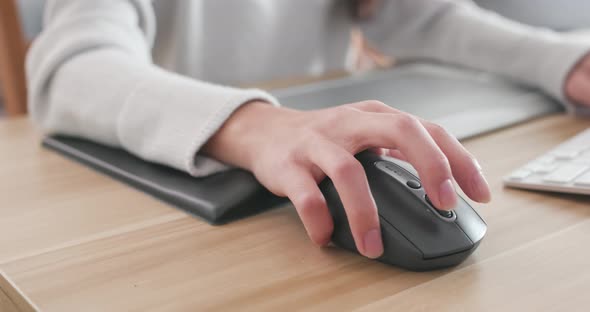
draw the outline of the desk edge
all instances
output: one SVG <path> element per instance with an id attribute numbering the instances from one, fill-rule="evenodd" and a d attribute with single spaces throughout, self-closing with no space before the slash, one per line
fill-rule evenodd
<path id="1" fill-rule="evenodd" d="M 0 292 L 3 292 L 13 304 L 17 311 L 29 312 L 30 311 L 40 311 L 40 309 L 19 289 L 7 276 L 1 269 L 0 271 Z"/>

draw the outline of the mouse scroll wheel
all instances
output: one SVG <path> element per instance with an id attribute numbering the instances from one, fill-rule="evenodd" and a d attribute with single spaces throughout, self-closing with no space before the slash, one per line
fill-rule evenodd
<path id="1" fill-rule="evenodd" d="M 440 215 L 445 218 L 449 218 L 449 219 L 453 218 L 454 214 L 455 213 L 451 210 L 443 210 L 436 208 L 430 200 L 428 196 L 426 194 L 425 198 L 428 204 L 432 207 L 433 207 L 436 212 Z"/>

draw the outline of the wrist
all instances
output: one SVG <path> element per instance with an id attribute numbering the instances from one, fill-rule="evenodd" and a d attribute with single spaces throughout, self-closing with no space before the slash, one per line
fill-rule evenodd
<path id="1" fill-rule="evenodd" d="M 222 126 L 209 140 L 203 147 L 202 152 L 207 155 L 228 164 L 249 170 L 252 170 L 252 165 L 260 151 L 268 140 L 268 136 L 274 124 L 281 121 L 283 117 L 292 113 L 293 111 L 283 108 L 274 106 L 266 102 L 260 101 L 252 101 L 242 105 L 228 118 Z"/>

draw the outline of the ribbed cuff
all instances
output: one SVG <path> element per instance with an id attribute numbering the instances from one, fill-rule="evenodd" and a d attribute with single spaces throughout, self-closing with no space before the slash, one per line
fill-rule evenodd
<path id="1" fill-rule="evenodd" d="M 217 131 L 230 116 L 236 110 L 243 104 L 256 100 L 267 102 L 275 106 L 279 106 L 278 101 L 268 93 L 258 89 L 244 89 L 233 97 L 227 100 L 226 104 L 221 106 L 214 115 L 210 117 L 206 124 L 203 125 L 197 137 L 199 139 L 195 141 L 189 150 L 187 167 L 190 174 L 194 176 L 204 176 L 219 172 L 230 168 L 229 166 L 212 158 L 197 154 L 198 152 L 211 136 L 213 136 Z"/>
<path id="2" fill-rule="evenodd" d="M 117 124 L 119 140 L 123 146 L 150 161 L 166 165 L 189 173 L 194 176 L 205 176 L 226 169 L 225 165 L 207 157 L 196 155 L 201 148 L 239 106 L 254 100 L 260 100 L 275 105 L 279 105 L 277 100 L 266 92 L 256 89 L 240 89 L 205 83 L 159 69 L 155 68 L 129 95 Z"/>

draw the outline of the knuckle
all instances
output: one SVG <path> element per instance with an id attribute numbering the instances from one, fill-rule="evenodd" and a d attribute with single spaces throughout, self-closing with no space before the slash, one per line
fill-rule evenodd
<path id="1" fill-rule="evenodd" d="M 433 136 L 440 137 L 448 136 L 450 135 L 447 129 L 441 125 L 440 125 L 436 123 L 429 123 L 430 132 L 431 132 Z"/>
<path id="2" fill-rule="evenodd" d="M 345 122 L 349 119 L 352 114 L 359 113 L 353 108 L 346 105 L 332 108 L 328 110 L 324 111 L 313 127 L 317 129 L 321 132 L 323 132 L 332 128 L 341 123 Z"/>
<path id="3" fill-rule="evenodd" d="M 337 106 L 329 110 L 333 113 L 330 115 L 337 115 L 348 114 L 352 109 L 353 111 L 354 107 L 348 104 L 344 105 Z"/>
<path id="4" fill-rule="evenodd" d="M 294 204 L 299 212 L 302 216 L 302 217 L 311 215 L 315 209 L 321 209 L 321 207 L 325 206 L 325 202 L 323 196 L 318 192 L 307 192 L 299 195 L 294 199 Z"/>
<path id="5" fill-rule="evenodd" d="M 364 101 L 363 104 L 364 108 L 374 111 L 375 110 L 380 110 L 384 108 L 388 108 L 388 106 L 384 103 L 380 101 L 376 100 L 367 100 L 369 101 Z"/>
<path id="6" fill-rule="evenodd" d="M 330 223 L 322 226 L 321 230 L 317 231 L 310 235 L 310 237 L 316 244 L 320 245 L 324 245 L 328 243 L 331 239 L 332 234 L 333 230 L 333 224 Z"/>
<path id="7" fill-rule="evenodd" d="M 346 139 L 345 137 L 344 145 L 343 147 L 349 152 L 355 154 L 359 151 L 363 150 L 367 148 L 367 138 L 363 136 L 356 133 L 351 133 Z"/>
<path id="8" fill-rule="evenodd" d="M 296 158 L 297 160 L 297 155 L 298 153 L 296 148 L 292 148 L 290 149 L 284 150 L 282 154 L 281 152 L 277 157 L 277 162 L 279 167 L 288 168 L 289 168 L 297 163 Z"/>
<path id="9" fill-rule="evenodd" d="M 328 114 L 324 114 L 321 119 L 318 120 L 310 125 L 310 128 L 318 132 L 319 133 L 324 133 L 328 130 L 334 127 L 342 117 L 341 117 L 339 112 L 337 111 L 333 111 L 332 113 Z"/>
<path id="10" fill-rule="evenodd" d="M 332 178 L 337 179 L 344 179 L 355 175 L 362 170 L 362 166 L 356 159 L 352 157 L 344 157 L 334 163 L 332 170 Z"/>
<path id="11" fill-rule="evenodd" d="M 420 125 L 420 124 L 416 117 L 413 116 L 408 114 L 400 114 L 394 116 L 396 124 L 400 130 L 410 130 L 417 129 Z"/>
<path id="12" fill-rule="evenodd" d="M 298 136 L 300 139 L 300 143 L 303 144 L 307 144 L 310 142 L 315 142 L 321 138 L 322 138 L 322 134 L 321 129 L 320 129 L 313 127 L 308 127 L 299 131 Z"/>
<path id="13" fill-rule="evenodd" d="M 321 129 L 317 129 L 314 127 L 308 127 L 298 132 L 297 136 L 293 136 L 293 142 L 285 146 L 277 156 L 279 164 L 284 166 L 286 168 L 291 168 L 296 165 L 304 163 L 310 146 L 316 146 L 321 145 L 321 143 L 324 139 Z"/>
<path id="14" fill-rule="evenodd" d="M 343 105 L 335 108 L 335 112 L 336 112 L 335 116 L 341 118 L 345 118 L 351 116 L 355 116 L 359 113 L 358 109 L 351 105 Z"/>
<path id="15" fill-rule="evenodd" d="M 431 159 L 430 159 L 426 167 L 427 172 L 439 172 L 447 174 L 450 173 L 450 164 L 448 158 L 443 154 L 440 155 Z"/>

